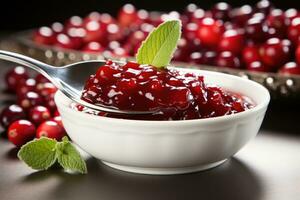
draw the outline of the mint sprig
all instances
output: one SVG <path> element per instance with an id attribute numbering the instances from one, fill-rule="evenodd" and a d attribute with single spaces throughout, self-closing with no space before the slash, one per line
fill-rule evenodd
<path id="1" fill-rule="evenodd" d="M 148 64 L 157 67 L 163 67 L 168 66 L 170 62 L 176 49 L 178 41 L 181 35 L 181 22 L 178 20 L 171 20 L 165 22 L 161 24 L 150 33 L 146 39 L 142 44 L 138 50 L 136 57 L 137 62 L 140 64 Z"/>
<path id="2" fill-rule="evenodd" d="M 68 139 L 66 136 L 61 142 L 49 138 L 43 137 L 42 138 L 31 141 L 22 146 L 18 153 L 19 159 L 23 161 L 30 167 L 37 170 L 46 170 L 51 167 L 54 163 L 58 162 L 65 170 L 82 173 L 82 174 L 86 174 L 87 172 L 86 164 L 76 149 Z"/>

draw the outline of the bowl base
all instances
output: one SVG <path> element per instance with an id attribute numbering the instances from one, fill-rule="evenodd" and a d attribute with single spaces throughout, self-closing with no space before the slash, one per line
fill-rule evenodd
<path id="1" fill-rule="evenodd" d="M 218 166 L 225 162 L 227 159 L 224 160 L 212 163 L 206 164 L 201 165 L 192 167 L 176 168 L 150 168 L 136 167 L 120 165 L 102 161 L 101 162 L 110 167 L 123 171 L 134 173 L 152 175 L 166 175 L 183 174 L 196 172 L 205 170 L 213 168 Z"/>

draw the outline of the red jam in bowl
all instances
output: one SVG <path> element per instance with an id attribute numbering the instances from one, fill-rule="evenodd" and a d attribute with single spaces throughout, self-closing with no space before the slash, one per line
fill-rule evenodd
<path id="1" fill-rule="evenodd" d="M 175 69 L 159 69 L 155 67 L 147 65 L 140 65 L 133 62 L 129 62 L 124 65 L 120 65 L 111 61 L 107 61 L 105 65 L 100 67 L 95 74 L 90 76 L 85 85 L 82 95 L 83 100 L 92 104 L 102 104 L 115 107 L 122 110 L 146 111 L 159 110 L 153 114 L 143 115 L 120 115 L 91 111 L 79 105 L 73 105 L 73 108 L 83 112 L 104 116 L 131 119 L 156 120 L 182 120 L 208 118 L 220 116 L 229 115 L 247 110 L 254 106 L 250 99 L 241 95 L 225 91 L 219 87 L 205 84 L 204 77 L 195 74 L 183 72 Z"/>

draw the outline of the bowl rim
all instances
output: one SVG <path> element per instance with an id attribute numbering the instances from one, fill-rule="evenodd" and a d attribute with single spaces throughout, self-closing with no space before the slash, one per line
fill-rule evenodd
<path id="1" fill-rule="evenodd" d="M 58 106 L 63 105 L 62 107 L 66 108 L 68 111 L 79 114 L 86 117 L 90 118 L 94 120 L 100 119 L 106 121 L 110 121 L 129 123 L 129 124 L 134 123 L 140 123 L 156 125 L 169 125 L 177 123 L 178 124 L 211 123 L 218 122 L 226 120 L 235 120 L 241 118 L 247 117 L 247 116 L 257 112 L 262 111 L 267 107 L 270 101 L 270 93 L 265 87 L 258 83 L 254 81 L 233 75 L 220 72 L 216 72 L 212 71 L 195 69 L 189 69 L 177 67 L 176 69 L 192 72 L 197 71 L 195 72 L 199 73 L 203 72 L 210 75 L 216 74 L 220 76 L 226 76 L 229 78 L 234 79 L 239 81 L 243 81 L 248 84 L 251 84 L 258 87 L 262 90 L 265 97 L 262 102 L 258 103 L 252 108 L 239 113 L 234 114 L 215 117 L 201 119 L 179 120 L 138 120 L 130 119 L 116 118 L 94 115 L 77 111 L 73 109 L 68 105 L 63 98 L 67 98 L 71 103 L 73 101 L 58 90 L 55 95 L 55 101 Z M 248 94 L 242 94 L 246 96 Z"/>

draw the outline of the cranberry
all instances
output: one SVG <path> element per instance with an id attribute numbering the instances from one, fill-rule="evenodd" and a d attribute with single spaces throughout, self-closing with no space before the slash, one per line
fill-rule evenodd
<path id="1" fill-rule="evenodd" d="M 58 34 L 56 38 L 56 46 L 61 47 L 59 48 L 72 49 L 79 49 L 81 47 L 82 43 L 82 39 L 79 37 L 72 37 L 62 33 L 63 34 Z M 73 28 L 72 30 L 74 30 Z"/>
<path id="2" fill-rule="evenodd" d="M 73 16 L 65 22 L 66 29 L 73 28 L 81 28 L 83 24 L 83 19 L 81 17 L 77 16 Z"/>
<path id="3" fill-rule="evenodd" d="M 85 23 L 86 36 L 85 34 L 84 41 L 86 43 L 96 41 L 102 43 L 106 42 L 106 33 L 107 35 L 106 28 L 107 26 L 102 24 L 101 22 L 97 21 L 89 21 L 86 25 Z"/>
<path id="4" fill-rule="evenodd" d="M 43 105 L 44 102 L 42 98 L 38 93 L 31 91 L 25 94 L 23 95 L 25 96 L 19 96 L 18 99 L 18 104 L 25 109 L 29 109 L 35 106 L 39 105 Z"/>
<path id="5" fill-rule="evenodd" d="M 230 16 L 232 20 L 232 22 L 236 24 L 241 27 L 243 27 L 246 22 L 250 19 L 253 12 L 253 11 L 252 7 L 248 5 L 245 5 L 239 8 L 236 8 L 231 11 Z"/>
<path id="6" fill-rule="evenodd" d="M 53 119 L 53 121 L 57 122 L 62 128 L 63 126 L 62 120 L 61 116 L 55 116 Z"/>
<path id="7" fill-rule="evenodd" d="M 48 82 L 49 83 L 46 83 L 40 84 L 38 88 L 37 87 L 37 91 L 41 96 L 45 97 L 48 97 L 52 95 L 54 95 L 54 94 L 57 90 L 57 89 L 53 84 Z"/>
<path id="8" fill-rule="evenodd" d="M 216 65 L 223 67 L 236 68 L 240 68 L 241 66 L 239 58 L 235 56 L 235 55 L 228 51 L 223 51 L 225 52 L 221 52 L 217 57 L 216 61 Z"/>
<path id="9" fill-rule="evenodd" d="M 243 49 L 242 53 L 242 57 L 243 61 L 247 64 L 249 64 L 255 61 L 259 61 L 260 59 L 259 50 L 257 46 L 247 46 Z"/>
<path id="10" fill-rule="evenodd" d="M 296 49 L 295 54 L 295 58 L 297 63 L 300 64 L 300 45 L 298 45 L 298 47 Z"/>
<path id="11" fill-rule="evenodd" d="M 57 109 L 57 107 L 54 100 L 54 94 L 44 97 L 44 100 L 45 104 L 44 102 L 45 107 L 46 107 L 51 111 L 49 112 L 54 113 Z"/>
<path id="12" fill-rule="evenodd" d="M 98 42 L 90 42 L 86 44 L 82 49 L 82 51 L 89 53 L 100 53 L 104 51 L 104 47 Z"/>
<path id="13" fill-rule="evenodd" d="M 231 10 L 231 6 L 228 4 L 224 2 L 220 2 L 216 4 L 215 4 L 211 11 L 212 11 L 212 15 L 214 19 L 217 19 L 225 21 L 229 20 L 229 13 Z"/>
<path id="14" fill-rule="evenodd" d="M 293 19 L 290 26 L 289 27 L 287 33 L 288 38 L 292 41 L 294 45 L 297 45 L 299 40 L 300 34 L 300 17 L 296 17 L 298 18 Z"/>
<path id="15" fill-rule="evenodd" d="M 121 25 L 125 27 L 130 25 L 137 20 L 137 13 L 135 7 L 131 4 L 125 4 L 121 9 L 119 12 L 118 16 L 118 20 Z"/>
<path id="16" fill-rule="evenodd" d="M 47 120 L 50 119 L 51 115 L 50 111 L 45 107 L 43 106 L 36 106 L 32 108 L 29 113 L 29 119 L 36 125 L 38 125 Z"/>
<path id="17" fill-rule="evenodd" d="M 224 27 L 222 23 L 211 18 L 205 18 L 200 22 L 198 32 L 198 37 L 202 43 L 204 45 L 212 48 L 217 46 L 224 31 Z"/>
<path id="18" fill-rule="evenodd" d="M 273 7 L 273 6 L 269 0 L 259 0 L 261 1 L 257 2 L 256 6 L 257 10 L 265 14 L 269 14 L 269 13 Z"/>
<path id="19" fill-rule="evenodd" d="M 22 107 L 18 106 L 20 105 L 13 104 L 9 106 L 8 106 L 2 110 L 2 111 L 0 115 L 0 122 L 3 127 L 6 128 L 13 122 L 20 119 L 24 119 L 26 118 L 26 114 Z"/>
<path id="20" fill-rule="evenodd" d="M 185 37 L 189 40 L 194 40 L 192 39 L 196 38 L 198 29 L 199 28 L 197 23 L 189 23 L 185 26 L 184 27 L 184 33 Z"/>
<path id="21" fill-rule="evenodd" d="M 240 32 L 237 30 L 229 30 L 225 31 L 221 39 L 220 40 L 218 49 L 220 50 L 218 51 L 229 51 L 235 54 L 238 54 L 241 50 L 243 48 L 244 42 L 244 35 Z"/>
<path id="22" fill-rule="evenodd" d="M 202 61 L 203 63 L 201 64 L 214 65 L 216 64 L 216 61 L 215 61 L 217 57 L 217 53 L 213 51 L 204 51 L 203 53 L 203 57 Z"/>
<path id="23" fill-rule="evenodd" d="M 263 44 L 260 49 L 260 53 L 261 59 L 264 64 L 269 66 L 272 67 L 272 70 L 277 70 L 277 68 L 281 66 L 289 60 L 290 52 L 290 50 L 288 46 L 284 45 L 284 44 L 281 39 L 276 38 L 272 38 L 268 40 Z"/>
<path id="24" fill-rule="evenodd" d="M 193 14 L 192 13 L 191 20 L 189 20 L 193 23 L 195 23 L 199 24 L 205 16 L 205 11 L 203 9 L 199 8 L 198 9 L 197 8 Z"/>
<path id="25" fill-rule="evenodd" d="M 280 32 L 283 33 L 285 33 L 288 25 L 289 25 L 290 22 L 288 18 L 286 18 L 283 11 L 279 9 L 275 9 L 271 11 L 266 20 L 266 24 L 270 27 L 274 28 Z"/>
<path id="26" fill-rule="evenodd" d="M 40 84 L 41 83 L 45 83 L 50 82 L 46 77 L 41 74 L 37 74 L 35 78 L 36 82 L 36 83 Z"/>
<path id="27" fill-rule="evenodd" d="M 256 42 L 263 42 L 265 39 L 267 35 L 268 27 L 264 24 L 262 19 L 255 17 L 248 19 L 246 26 L 245 24 L 245 28 L 246 36 L 250 39 Z"/>
<path id="28" fill-rule="evenodd" d="M 279 73 L 284 74 L 296 74 L 300 75 L 300 65 L 294 62 L 289 62 L 287 63 L 280 68 Z"/>
<path id="29" fill-rule="evenodd" d="M 53 116 L 55 117 L 60 116 L 60 114 L 58 110 L 55 110 Z"/>
<path id="30" fill-rule="evenodd" d="M 192 16 L 197 9 L 198 8 L 196 4 L 192 3 L 191 3 L 186 6 L 184 14 L 185 14 L 190 20 Z"/>
<path id="31" fill-rule="evenodd" d="M 252 61 L 254 62 L 249 62 L 251 63 L 247 64 L 247 69 L 250 71 L 264 72 L 268 72 L 270 70 L 269 67 L 265 66 L 261 61 Z"/>
<path id="32" fill-rule="evenodd" d="M 47 27 L 44 26 L 44 27 L 39 28 L 35 33 L 33 37 L 33 39 L 36 43 L 40 44 L 44 44 L 49 45 L 54 44 L 55 40 L 55 34 L 51 28 Z"/>
<path id="33" fill-rule="evenodd" d="M 290 20 L 288 21 L 291 21 L 296 18 L 299 17 L 300 17 L 300 13 L 297 9 L 293 8 L 289 8 L 291 9 L 286 10 L 284 14 L 286 15 L 284 16 Z"/>
<path id="34" fill-rule="evenodd" d="M 100 21 L 101 19 L 101 14 L 99 12 L 95 11 L 94 11 L 90 13 L 83 19 L 83 24 L 85 25 L 87 23 L 91 21 Z"/>
<path id="35" fill-rule="evenodd" d="M 6 74 L 5 77 L 6 85 L 8 90 L 12 91 L 16 91 L 17 90 L 17 86 L 21 83 L 23 83 L 29 78 L 28 73 L 25 69 L 25 68 L 21 66 L 17 66 Z"/>
<path id="36" fill-rule="evenodd" d="M 62 139 L 66 134 L 66 133 L 62 126 L 57 122 L 53 120 L 49 120 L 44 122 L 37 128 L 36 135 L 37 138 L 43 137 L 46 137 L 58 140 L 58 141 Z"/>
<path id="37" fill-rule="evenodd" d="M 56 34 L 58 34 L 63 33 L 64 29 L 64 25 L 62 23 L 58 22 L 54 22 L 51 26 L 52 31 Z"/>
<path id="38" fill-rule="evenodd" d="M 8 134 L 8 138 L 12 143 L 18 147 L 20 147 L 26 143 L 27 142 L 33 139 L 35 135 L 35 127 L 30 121 L 26 120 L 19 120 L 14 122 L 9 126 L 7 134 Z"/>
<path id="39" fill-rule="evenodd" d="M 202 52 L 194 52 L 190 54 L 189 61 L 190 63 L 199 64 L 203 64 L 203 56 Z"/>
<path id="40" fill-rule="evenodd" d="M 23 83 L 20 83 L 17 88 L 17 92 L 18 96 L 23 96 L 30 91 L 35 91 L 36 89 L 36 83 L 35 79 L 30 79 L 32 78 L 28 79 Z"/>

